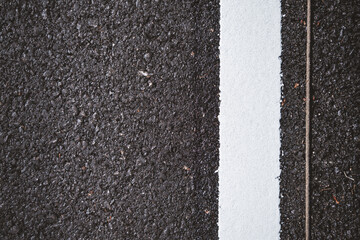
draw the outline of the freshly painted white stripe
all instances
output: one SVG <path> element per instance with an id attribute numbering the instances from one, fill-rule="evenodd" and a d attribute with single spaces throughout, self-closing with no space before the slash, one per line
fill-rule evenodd
<path id="1" fill-rule="evenodd" d="M 279 57 L 281 53 L 280 22 L 281 17 L 280 6 L 280 0 L 221 0 L 220 41 L 220 88 L 221 92 L 220 121 L 220 162 L 219 175 L 220 179 L 219 216 L 219 232 L 220 240 L 236 240 L 243 239 L 255 240 L 278 239 L 280 227 L 279 200 L 279 182 L 276 177 L 280 175 L 279 160 L 280 138 L 279 128 L 280 110 L 280 61 Z"/>

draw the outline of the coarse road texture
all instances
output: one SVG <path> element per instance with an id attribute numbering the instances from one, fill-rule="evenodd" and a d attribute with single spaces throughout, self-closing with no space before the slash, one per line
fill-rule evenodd
<path id="1" fill-rule="evenodd" d="M 218 198 L 218 169 L 219 57 L 219 0 L 179 1 L 108 1 L 104 3 L 97 1 L 46 1 L 1 1 L 0 6 L 0 73 L 1 77 L 0 102 L 0 239 L 218 239 Z"/>
<path id="2" fill-rule="evenodd" d="M 360 185 L 359 144 L 359 117 L 360 95 L 359 63 L 360 1 L 352 0 L 350 1 L 313 1 L 312 10 L 313 19 L 312 24 L 312 89 L 311 130 L 310 189 L 310 219 L 311 239 L 360 239 Z M 304 200 L 305 194 L 305 158 L 304 154 L 305 148 L 305 82 L 306 16 L 306 1 L 282 0 L 282 82 L 283 80 L 281 119 L 281 168 L 280 185 L 281 239 L 304 239 L 305 229 L 305 204 Z"/>

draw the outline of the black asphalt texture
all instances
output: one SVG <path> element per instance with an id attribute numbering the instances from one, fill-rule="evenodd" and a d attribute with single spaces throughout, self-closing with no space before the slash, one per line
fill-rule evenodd
<path id="1" fill-rule="evenodd" d="M 217 117 L 219 113 L 219 0 L 179 1 L 150 0 L 118 1 L 1 1 L 0 8 L 0 239 L 218 239 L 218 203 L 219 125 Z"/>
<path id="2" fill-rule="evenodd" d="M 312 70 L 311 148 L 310 188 L 311 186 L 310 213 L 311 239 L 360 239 L 360 200 L 359 125 L 360 87 L 359 69 L 360 65 L 359 55 L 360 21 L 360 2 L 355 0 L 339 1 L 312 1 L 312 54 L 311 58 Z M 281 239 L 304 239 L 305 195 L 305 102 L 306 24 L 306 1 L 281 0 L 282 18 L 282 72 L 281 147 L 280 160 L 281 166 L 280 187 Z"/>

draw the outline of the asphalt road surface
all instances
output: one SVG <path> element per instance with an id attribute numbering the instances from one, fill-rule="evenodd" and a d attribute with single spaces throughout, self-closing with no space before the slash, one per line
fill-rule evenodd
<path id="1" fill-rule="evenodd" d="M 219 110 L 219 0 L 179 1 L 148 0 L 99 2 L 46 1 L 2 1 L 0 7 L 0 239 L 218 239 L 218 220 Z M 360 219 L 359 108 L 360 104 L 359 59 L 360 5 L 358 1 L 313 1 L 312 87 L 311 186 L 311 239 L 360 239 Z M 280 187 L 281 239 L 303 239 L 304 235 L 305 65 L 306 25 L 306 1 L 282 0 L 282 43 L 281 66 L 282 86 L 280 132 L 281 138 L 280 161 L 281 166 Z"/>
<path id="2" fill-rule="evenodd" d="M 360 63 L 359 59 L 360 7 L 359 1 L 351 1 L 313 1 L 312 10 L 313 19 L 312 24 L 312 51 L 311 62 L 312 66 L 311 135 L 310 185 L 311 189 L 310 210 L 311 239 L 360 239 L 360 201 L 359 124 L 360 88 L 359 69 Z M 305 160 L 305 78 L 306 20 L 306 1 L 300 1 L 282 0 L 282 75 L 281 144 L 280 160 L 281 164 L 280 189 L 281 239 L 304 239 L 305 192 Z"/>
<path id="3" fill-rule="evenodd" d="M 218 167 L 219 59 L 219 1 L 142 1 L 88 1 L 1 1 L 0 6 L 0 73 L 1 77 L 0 100 L 0 239 L 217 239 L 218 200 Z"/>

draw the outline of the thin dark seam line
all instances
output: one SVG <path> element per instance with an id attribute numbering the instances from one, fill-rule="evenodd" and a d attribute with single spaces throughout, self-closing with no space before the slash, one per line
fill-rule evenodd
<path id="1" fill-rule="evenodd" d="M 311 53 L 311 0 L 307 0 L 307 31 L 306 54 L 306 120 L 305 118 L 306 123 L 305 156 L 305 240 L 310 240 L 310 107 L 311 95 L 310 97 L 311 77 L 310 75 L 311 61 L 310 57 Z"/>

